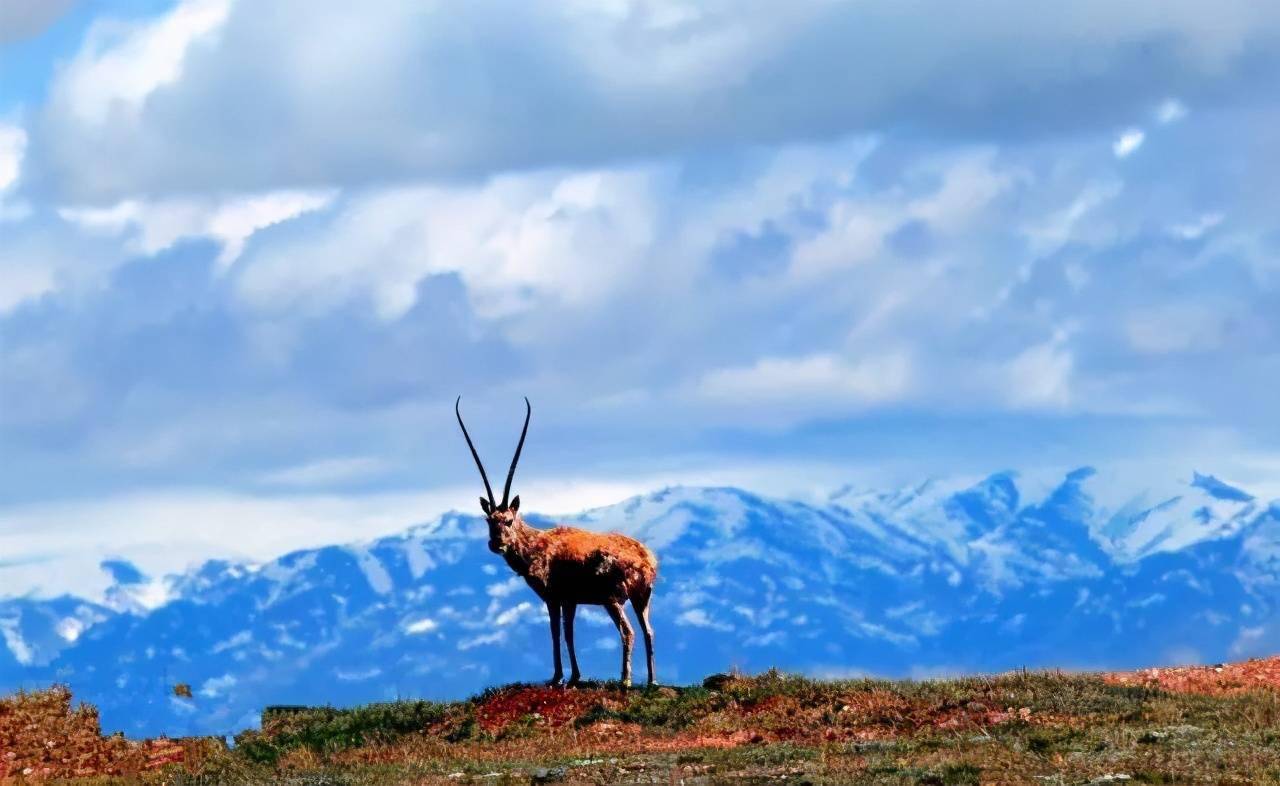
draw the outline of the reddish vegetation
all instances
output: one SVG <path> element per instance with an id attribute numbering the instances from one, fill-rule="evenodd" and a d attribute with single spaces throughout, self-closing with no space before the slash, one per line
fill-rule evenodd
<path id="1" fill-rule="evenodd" d="M 1228 695 L 1261 689 L 1280 690 L 1280 656 L 1235 663 L 1206 666 L 1192 666 L 1151 668 L 1128 672 L 1117 672 L 1103 675 L 1106 681 L 1114 684 L 1151 686 L 1173 691 L 1215 695 Z"/>
<path id="2" fill-rule="evenodd" d="M 993 706 L 974 701 L 963 704 L 935 704 L 913 701 L 889 690 L 853 691 L 831 705 L 824 702 L 809 705 L 795 696 L 773 695 L 713 712 L 681 731 L 673 732 L 615 720 L 602 720 L 584 725 L 574 734 L 608 750 L 680 750 L 694 748 L 721 748 L 780 741 L 817 744 L 822 742 L 878 739 L 930 729 L 976 729 L 1016 721 L 1035 724 L 1063 721 L 1060 717 L 1043 714 L 1033 715 L 1029 708 Z M 608 690 L 515 687 L 498 692 L 478 705 L 476 713 L 477 724 L 487 733 L 500 736 L 525 726 L 547 731 L 576 725 L 581 717 L 597 710 L 620 711 L 628 705 L 626 694 Z"/>
<path id="3" fill-rule="evenodd" d="M 127 740 L 121 735 L 102 736 L 96 707 L 84 705 L 72 708 L 70 691 L 61 685 L 42 691 L 18 694 L 0 700 L 0 779 L 21 776 L 36 778 L 57 778 L 98 775 L 130 775 L 189 760 L 205 743 L 198 741 L 158 739 L 139 742 Z"/>
<path id="4" fill-rule="evenodd" d="M 480 704 L 476 709 L 477 724 L 486 732 L 497 733 L 515 723 L 532 722 L 539 726 L 558 727 L 572 722 L 594 707 L 602 705 L 607 708 L 621 707 L 625 700 L 620 692 L 595 689 L 567 689 L 547 687 L 504 688 Z"/>

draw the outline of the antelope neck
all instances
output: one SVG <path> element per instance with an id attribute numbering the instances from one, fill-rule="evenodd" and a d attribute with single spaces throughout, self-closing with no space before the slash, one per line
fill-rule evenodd
<path id="1" fill-rule="evenodd" d="M 542 551 L 543 531 L 525 524 L 522 519 L 516 518 L 512 524 L 512 531 L 508 546 L 502 550 L 502 555 L 512 570 L 522 577 L 527 577 L 535 555 Z"/>

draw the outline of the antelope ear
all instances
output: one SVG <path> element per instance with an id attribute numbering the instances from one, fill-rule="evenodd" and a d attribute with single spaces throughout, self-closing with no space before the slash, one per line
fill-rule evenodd
<path id="1" fill-rule="evenodd" d="M 492 509 L 488 500 L 484 497 L 480 497 L 480 504 L 482 509 L 486 516 L 491 515 Z"/>
<path id="2" fill-rule="evenodd" d="M 519 495 L 516 495 L 509 505 L 509 508 L 513 513 L 518 511 L 520 503 L 520 499 Z"/>

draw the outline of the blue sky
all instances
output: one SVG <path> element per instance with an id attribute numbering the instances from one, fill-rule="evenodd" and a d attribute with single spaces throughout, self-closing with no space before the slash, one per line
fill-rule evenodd
<path id="1" fill-rule="evenodd" d="M 93 575 L 103 555 L 124 555 L 155 571 L 210 553 L 266 557 L 287 547 L 390 532 L 443 508 L 471 506 L 479 488 L 450 411 L 458 393 L 494 475 L 503 472 L 528 394 L 535 414 L 518 486 L 528 507 L 567 512 L 667 483 L 734 483 L 778 494 L 809 494 L 844 483 L 899 484 L 930 475 L 1111 465 L 1135 483 L 1208 470 L 1261 490 L 1280 472 L 1280 220 L 1280 5 L 1236 0 L 1042 3 L 742 2 L 361 3 L 293 0 L 81 2 L 7 1 L 0 15 L 0 449 L 0 575 L 13 589 L 47 591 L 50 560 Z"/>

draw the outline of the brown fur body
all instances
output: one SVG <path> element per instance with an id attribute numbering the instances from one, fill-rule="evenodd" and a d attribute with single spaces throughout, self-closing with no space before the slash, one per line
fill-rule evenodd
<path id="1" fill-rule="evenodd" d="M 657 562 L 653 553 L 636 540 L 616 533 L 601 534 L 564 526 L 541 531 L 524 524 L 518 537 L 519 543 L 503 554 L 508 565 L 523 578 L 541 599 L 562 603 L 605 605 L 612 602 L 624 603 L 638 592 L 650 590 L 657 575 Z"/>
<path id="2" fill-rule="evenodd" d="M 555 672 L 551 682 L 557 683 L 563 678 L 559 642 L 562 618 L 571 667 L 570 683 L 576 683 L 580 677 L 573 640 L 573 621 L 577 605 L 599 605 L 604 607 L 618 628 L 623 647 L 622 681 L 630 683 L 630 657 L 634 634 L 622 608 L 629 600 L 640 622 L 645 639 L 649 682 L 654 684 L 653 633 L 648 617 L 648 607 L 658 569 L 656 556 L 638 540 L 616 533 L 597 533 L 566 526 L 558 526 L 545 530 L 528 526 L 515 510 L 498 509 L 488 517 L 490 529 L 490 549 L 501 555 L 514 572 L 521 576 L 547 606 L 553 637 Z"/>

